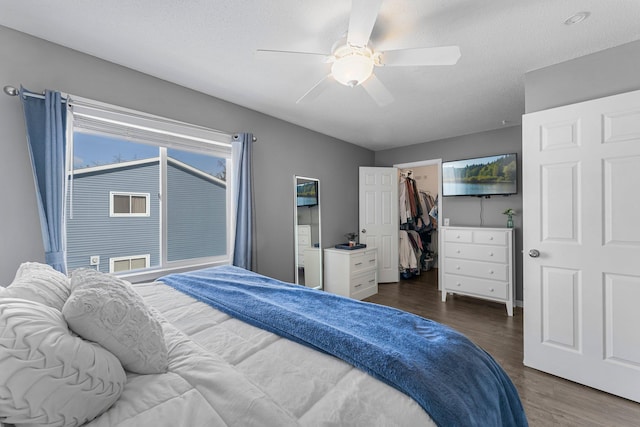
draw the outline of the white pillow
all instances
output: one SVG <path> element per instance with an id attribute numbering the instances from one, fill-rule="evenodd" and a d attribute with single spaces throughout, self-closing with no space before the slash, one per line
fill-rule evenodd
<path id="1" fill-rule="evenodd" d="M 34 262 L 27 262 L 20 265 L 17 271 L 13 282 L 6 289 L 0 289 L 0 297 L 7 298 L 18 298 L 38 302 L 61 311 L 63 306 L 70 294 L 70 282 L 67 276 L 48 265 Z"/>
<path id="2" fill-rule="evenodd" d="M 77 269 L 72 274 L 71 281 L 72 293 L 63 308 L 63 314 L 71 329 L 83 338 L 99 343 L 118 357 L 126 370 L 142 374 L 164 373 L 168 370 L 167 349 L 160 322 L 146 306 L 141 296 L 135 292 L 129 283 L 114 276 L 89 269 Z"/>
<path id="3" fill-rule="evenodd" d="M 117 358 L 99 345 L 87 342 L 71 334 L 60 312 L 37 302 L 12 298 L 0 299 L 0 422 L 34 426 L 76 426 L 91 420 L 109 408 L 120 397 L 126 381 L 126 374 Z"/>

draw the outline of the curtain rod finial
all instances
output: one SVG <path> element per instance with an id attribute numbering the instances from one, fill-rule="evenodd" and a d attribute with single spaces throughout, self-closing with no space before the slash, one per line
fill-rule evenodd
<path id="1" fill-rule="evenodd" d="M 3 88 L 4 93 L 10 96 L 16 96 L 19 94 L 19 90 L 12 86 L 8 85 Z"/>

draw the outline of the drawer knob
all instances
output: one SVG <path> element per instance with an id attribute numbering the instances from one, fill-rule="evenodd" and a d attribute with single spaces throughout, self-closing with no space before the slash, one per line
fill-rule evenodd
<path id="1" fill-rule="evenodd" d="M 489 256 L 493 257 L 495 255 L 493 254 L 495 253 L 491 252 L 490 251 Z"/>
<path id="2" fill-rule="evenodd" d="M 370 281 L 369 279 L 369 283 L 371 283 L 375 282 L 375 279 L 371 279 Z"/>
<path id="3" fill-rule="evenodd" d="M 494 240 L 494 237 L 492 236 L 488 239 L 490 240 Z"/>
<path id="4" fill-rule="evenodd" d="M 462 237 L 458 234 L 457 236 L 456 234 L 456 238 L 459 239 Z"/>
<path id="5" fill-rule="evenodd" d="M 456 266 L 456 270 L 460 270 L 462 268 L 460 266 Z"/>
<path id="6" fill-rule="evenodd" d="M 356 285 L 353 287 L 357 288 L 363 285 L 361 283 Z"/>
<path id="7" fill-rule="evenodd" d="M 489 270 L 489 274 L 494 274 L 494 270 Z"/>
<path id="8" fill-rule="evenodd" d="M 362 262 L 359 262 L 355 264 L 357 266 L 362 265 Z"/>
<path id="9" fill-rule="evenodd" d="M 494 288 L 490 288 L 490 292 L 494 292 Z"/>
<path id="10" fill-rule="evenodd" d="M 458 287 L 462 285 L 460 284 L 462 283 L 458 282 L 456 284 Z"/>
<path id="11" fill-rule="evenodd" d="M 459 254 L 462 252 L 459 250 L 457 250 L 456 253 Z"/>

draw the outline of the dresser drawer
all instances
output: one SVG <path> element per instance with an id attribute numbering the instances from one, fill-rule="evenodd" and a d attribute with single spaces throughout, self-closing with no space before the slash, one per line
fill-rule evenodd
<path id="1" fill-rule="evenodd" d="M 473 240 L 473 233 L 471 230 L 451 229 L 444 229 L 444 240 L 447 242 L 464 242 L 471 243 Z"/>
<path id="2" fill-rule="evenodd" d="M 471 276 L 501 281 L 508 281 L 508 265 L 504 264 L 497 264 L 484 262 L 450 258 L 445 258 L 444 263 L 445 264 L 444 269 L 445 273 L 449 273 L 459 275 Z"/>
<path id="3" fill-rule="evenodd" d="M 375 269 L 376 265 L 376 257 L 377 251 L 374 250 L 364 251 L 365 252 L 355 253 L 350 255 L 350 270 L 352 275 L 368 269 Z"/>
<path id="4" fill-rule="evenodd" d="M 310 236 L 306 234 L 299 234 L 298 237 L 298 245 L 301 246 L 310 246 Z"/>
<path id="5" fill-rule="evenodd" d="M 489 298 L 494 298 L 503 300 L 508 298 L 508 282 L 498 282 L 468 277 L 446 274 L 444 276 L 444 288 L 453 292 L 466 293 Z"/>
<path id="6" fill-rule="evenodd" d="M 358 299 L 362 299 L 375 294 L 379 291 L 378 290 L 376 276 L 377 272 L 374 270 L 373 270 L 357 275 L 351 278 L 350 287 L 350 294 L 352 298 Z"/>
<path id="7" fill-rule="evenodd" d="M 507 246 L 507 233 L 503 231 L 481 230 L 475 230 L 473 233 L 473 243 L 496 245 L 500 245 Z"/>
<path id="8" fill-rule="evenodd" d="M 450 258 L 462 258 L 466 259 L 502 263 L 508 263 L 508 248 L 492 246 L 457 243 L 451 243 L 446 246 L 444 256 Z"/>
<path id="9" fill-rule="evenodd" d="M 376 271 L 372 270 L 371 271 L 360 274 L 352 277 L 350 283 L 350 289 L 351 293 L 353 293 L 372 286 L 376 285 Z"/>

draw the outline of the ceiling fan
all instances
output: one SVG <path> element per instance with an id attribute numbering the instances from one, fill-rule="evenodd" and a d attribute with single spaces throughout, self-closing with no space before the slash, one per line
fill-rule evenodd
<path id="1" fill-rule="evenodd" d="M 324 53 L 258 49 L 256 53 L 274 55 L 314 55 L 324 57 L 324 63 L 331 63 L 331 72 L 298 99 L 295 103 L 308 102 L 318 97 L 327 87 L 335 81 L 350 87 L 362 86 L 380 107 L 393 102 L 393 96 L 373 72 L 375 66 L 410 66 L 455 65 L 461 56 L 459 46 L 453 46 L 414 48 L 383 51 L 377 51 L 368 46 L 369 40 L 383 0 L 352 0 L 352 6 L 346 40 L 342 39 L 335 43 L 330 53 Z"/>

